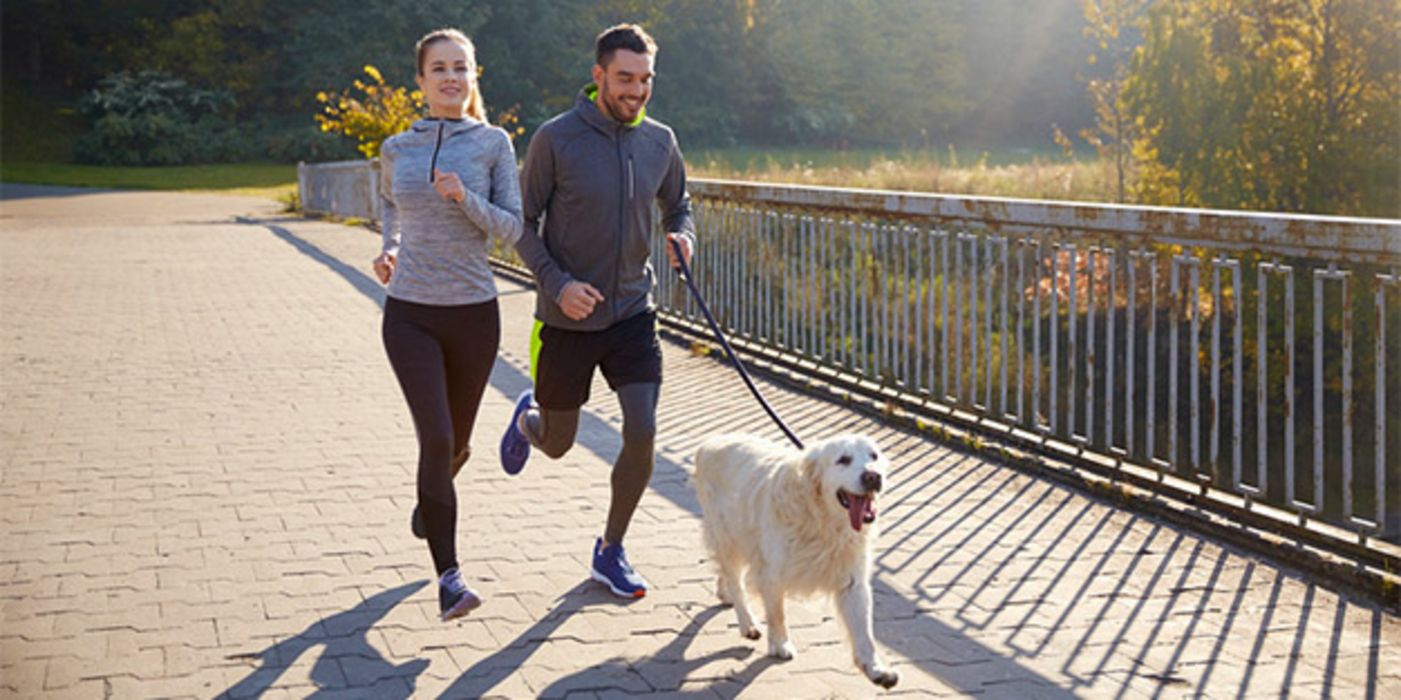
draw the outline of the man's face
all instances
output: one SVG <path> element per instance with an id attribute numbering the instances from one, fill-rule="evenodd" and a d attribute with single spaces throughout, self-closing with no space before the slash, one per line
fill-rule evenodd
<path id="1" fill-rule="evenodd" d="M 594 81 L 599 87 L 598 105 L 614 120 L 623 123 L 632 123 L 650 99 L 653 77 L 654 57 L 650 54 L 642 54 L 619 48 L 613 54 L 607 66 L 595 65 L 592 70 Z"/>

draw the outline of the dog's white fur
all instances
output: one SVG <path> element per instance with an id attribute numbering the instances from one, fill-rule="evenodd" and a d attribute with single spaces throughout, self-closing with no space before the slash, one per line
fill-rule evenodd
<path id="1" fill-rule="evenodd" d="M 696 453 L 695 485 L 703 512 L 704 541 L 719 572 L 718 593 L 722 601 L 735 605 L 742 636 L 754 640 L 761 636 L 746 601 L 745 589 L 756 591 L 763 600 L 770 633 L 769 654 L 787 660 L 795 655 L 785 620 L 784 599 L 788 596 L 831 595 L 836 603 L 858 666 L 872 681 L 889 689 L 898 681 L 898 675 L 882 662 L 874 641 L 870 579 L 872 552 L 877 533 L 874 521 L 856 529 L 838 498 L 838 490 L 874 498 L 880 484 L 868 472 L 885 479 L 890 467 L 872 439 L 855 434 L 830 438 L 800 451 L 748 435 L 720 435 L 707 440 Z"/>

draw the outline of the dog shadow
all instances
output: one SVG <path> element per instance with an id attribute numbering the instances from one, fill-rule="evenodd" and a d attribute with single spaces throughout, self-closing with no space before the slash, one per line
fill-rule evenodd
<path id="1" fill-rule="evenodd" d="M 216 697 L 222 699 L 261 697 L 299 657 L 315 646 L 325 646 L 311 669 L 310 678 L 318 687 L 309 697 L 344 694 L 344 674 L 349 671 L 358 679 L 404 679 L 408 684 L 383 684 L 375 688 L 376 698 L 407 698 L 413 694 L 416 678 L 430 665 L 426 659 L 415 659 L 397 665 L 384 658 L 366 638 L 366 634 L 388 611 L 425 585 L 427 581 L 421 580 L 378 593 L 352 608 L 314 622 L 301 633 L 255 653 L 229 655 L 229 659 L 256 660 L 260 666 Z"/>

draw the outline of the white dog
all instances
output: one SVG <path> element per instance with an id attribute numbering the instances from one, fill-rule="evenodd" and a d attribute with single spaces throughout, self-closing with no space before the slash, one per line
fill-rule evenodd
<path id="1" fill-rule="evenodd" d="M 704 540 L 719 571 L 718 594 L 723 602 L 735 605 L 742 636 L 754 640 L 761 636 L 746 602 L 745 589 L 752 589 L 762 597 L 770 630 L 769 655 L 786 660 L 795 655 L 784 615 L 784 597 L 827 594 L 834 597 L 858 666 L 875 683 L 889 689 L 897 683 L 899 675 L 884 664 L 875 647 L 872 618 L 871 561 L 875 537 L 876 499 L 889 468 L 872 439 L 856 435 L 836 436 L 799 451 L 751 436 L 725 435 L 706 440 L 696 454 L 696 487 L 703 514 Z"/>

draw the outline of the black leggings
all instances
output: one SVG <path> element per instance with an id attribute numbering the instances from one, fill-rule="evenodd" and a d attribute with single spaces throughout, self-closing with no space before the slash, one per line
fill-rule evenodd
<path id="1" fill-rule="evenodd" d="M 386 352 L 407 401 L 413 419 L 420 449 L 417 476 L 417 499 L 434 565 L 439 574 L 457 566 L 456 545 L 457 499 L 452 479 L 470 454 L 469 441 L 482 396 L 496 356 L 500 335 L 500 321 L 497 300 L 468 305 L 450 306 L 423 305 L 387 297 L 381 331 Z"/>
<path id="2" fill-rule="evenodd" d="M 659 383 L 628 383 L 616 389 L 623 415 L 622 447 L 611 473 L 611 496 L 604 540 L 611 544 L 621 544 L 641 497 L 649 483 L 654 468 L 654 446 Z M 543 408 L 526 414 L 526 435 L 533 445 L 554 460 L 562 456 L 573 446 L 580 413 L 579 409 L 555 410 Z"/>

